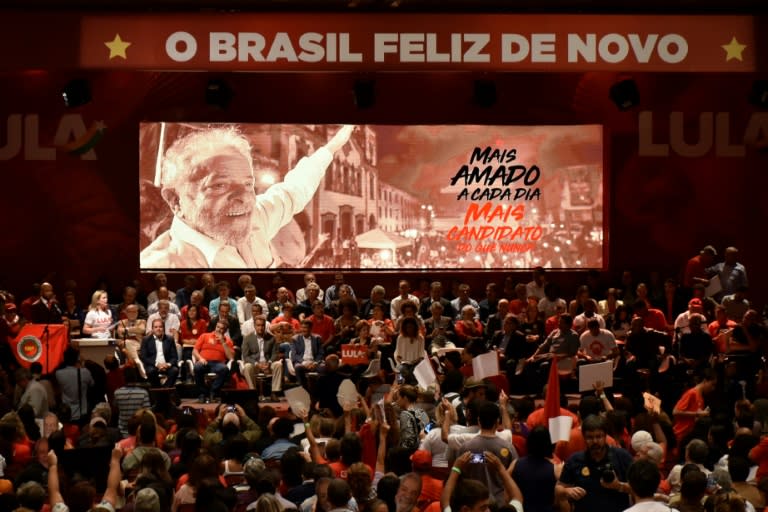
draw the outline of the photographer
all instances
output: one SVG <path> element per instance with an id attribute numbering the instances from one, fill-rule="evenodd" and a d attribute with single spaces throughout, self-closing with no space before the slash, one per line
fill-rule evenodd
<path id="1" fill-rule="evenodd" d="M 243 435 L 250 444 L 259 439 L 261 435 L 261 429 L 252 419 L 248 417 L 243 409 L 240 405 L 229 405 L 221 404 L 215 420 L 211 421 L 206 428 L 203 438 L 205 444 L 210 447 L 219 446 L 225 441 L 234 437 L 239 434 Z"/>
<path id="2" fill-rule="evenodd" d="M 463 443 L 460 453 L 471 453 L 470 463 L 462 470 L 462 474 L 468 478 L 487 482 L 492 501 L 499 505 L 505 503 L 504 495 L 505 491 L 504 482 L 500 472 L 489 471 L 485 454 L 492 453 L 498 459 L 505 470 L 509 467 L 512 461 L 517 459 L 517 453 L 511 441 L 497 435 L 501 417 L 499 407 L 494 403 L 487 401 L 482 401 L 477 405 L 480 433 Z"/>
<path id="3" fill-rule="evenodd" d="M 440 507 L 444 512 L 468 512 L 476 510 L 487 510 L 492 503 L 492 496 L 487 487 L 480 481 L 464 477 L 464 472 L 474 464 L 470 460 L 475 456 L 470 452 L 465 452 L 455 461 L 445 485 L 441 496 Z M 523 497 L 517 485 L 509 474 L 501 461 L 492 452 L 484 452 L 483 456 L 488 463 L 481 465 L 501 478 L 505 494 L 503 503 L 508 503 L 509 508 L 517 512 L 523 512 Z"/>
<path id="4" fill-rule="evenodd" d="M 626 450 L 608 446 L 606 442 L 606 429 L 605 420 L 599 416 L 589 415 L 582 424 L 582 432 L 586 446 L 586 450 L 577 452 L 570 457 L 563 468 L 556 490 L 556 494 L 573 502 L 573 512 L 620 512 L 629 507 L 629 486 L 626 482 L 627 471 L 632 462 L 632 457 Z"/>

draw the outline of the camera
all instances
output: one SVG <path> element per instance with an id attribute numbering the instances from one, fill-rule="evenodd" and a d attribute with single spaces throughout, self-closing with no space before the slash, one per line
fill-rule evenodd
<path id="1" fill-rule="evenodd" d="M 485 463 L 485 457 L 483 453 L 472 453 L 472 455 L 470 459 L 470 463 Z"/>
<path id="2" fill-rule="evenodd" d="M 236 412 L 236 406 L 232 404 L 231 404 L 227 406 L 227 412 L 237 413 Z"/>
<path id="3" fill-rule="evenodd" d="M 435 425 L 435 423 L 434 422 L 430 422 L 426 424 L 424 430 L 428 434 Z"/>
<path id="4" fill-rule="evenodd" d="M 601 475 L 601 480 L 606 483 L 612 483 L 616 477 L 613 466 L 610 462 L 606 462 L 597 468 L 597 474 Z"/>

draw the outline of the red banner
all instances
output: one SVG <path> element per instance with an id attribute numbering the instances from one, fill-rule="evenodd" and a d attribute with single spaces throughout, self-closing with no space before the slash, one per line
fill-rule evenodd
<path id="1" fill-rule="evenodd" d="M 85 16 L 81 25 L 80 66 L 87 68 L 130 68 L 174 70 L 324 71 L 362 70 L 411 71 L 437 70 L 554 71 L 612 70 L 737 72 L 754 71 L 756 58 L 753 16 L 502 15 L 494 14 L 461 15 L 271 14 L 240 14 Z"/>
<path id="2" fill-rule="evenodd" d="M 362 345 L 350 344 L 341 344 L 342 356 L 342 364 L 347 365 L 365 365 L 369 364 L 368 347 Z"/>
<path id="3" fill-rule="evenodd" d="M 38 362 L 42 365 L 44 374 L 50 373 L 60 364 L 63 359 L 64 352 L 68 344 L 68 331 L 66 326 L 58 324 L 26 324 L 15 339 L 11 341 L 11 348 L 19 364 L 28 369 L 32 363 Z"/>

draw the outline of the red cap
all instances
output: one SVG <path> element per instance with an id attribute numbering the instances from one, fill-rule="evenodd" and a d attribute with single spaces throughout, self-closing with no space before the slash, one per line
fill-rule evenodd
<path id="1" fill-rule="evenodd" d="M 694 298 L 690 300 L 688 304 L 690 306 L 696 306 L 700 307 L 702 306 L 702 302 L 701 299 L 697 298 Z"/>
<path id="2" fill-rule="evenodd" d="M 412 463 L 414 469 L 427 469 L 431 468 L 432 464 L 432 456 L 430 451 L 424 450 L 417 450 L 411 455 L 410 459 Z"/>

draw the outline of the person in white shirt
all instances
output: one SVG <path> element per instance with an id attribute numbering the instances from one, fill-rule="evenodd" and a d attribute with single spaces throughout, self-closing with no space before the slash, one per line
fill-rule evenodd
<path id="1" fill-rule="evenodd" d="M 619 356 L 619 350 L 614 336 L 612 332 L 600 327 L 599 321 L 594 318 L 587 322 L 587 329 L 580 335 L 580 347 L 579 356 L 590 362 L 599 362 L 607 360 L 613 360 Z"/>
<path id="2" fill-rule="evenodd" d="M 174 340 L 178 339 L 178 335 L 180 327 L 180 321 L 179 316 L 170 313 L 170 303 L 165 300 L 158 301 L 158 311 L 147 318 L 147 330 L 146 334 L 149 335 L 152 331 L 152 325 L 154 320 L 158 319 L 162 320 L 165 326 L 165 334 L 169 336 Z"/>
<path id="3" fill-rule="evenodd" d="M 451 305 L 456 315 L 454 319 L 458 321 L 462 319 L 462 310 L 464 306 L 469 305 L 473 306 L 476 313 L 474 318 L 479 319 L 479 303 L 474 299 L 469 296 L 470 290 L 470 286 L 467 284 L 461 284 L 458 288 L 458 297 L 452 300 Z"/>
<path id="4" fill-rule="evenodd" d="M 573 328 L 579 335 L 587 329 L 587 324 L 590 320 L 595 319 L 598 321 L 601 329 L 605 329 L 606 327 L 605 321 L 602 316 L 597 313 L 597 302 L 593 299 L 588 299 L 583 303 L 584 312 L 574 317 Z"/>
<path id="5" fill-rule="evenodd" d="M 263 312 L 267 310 L 267 302 L 263 299 L 257 296 L 256 291 L 256 287 L 250 283 L 244 287 L 244 296 L 240 298 L 236 302 L 236 311 L 238 319 L 242 329 L 243 324 L 252 318 L 252 304 L 260 304 Z"/>
<path id="6" fill-rule="evenodd" d="M 696 314 L 703 314 L 703 305 L 701 299 L 697 298 L 694 298 L 689 301 L 687 310 L 679 314 L 675 320 L 674 327 L 675 332 L 679 335 L 685 334 L 690 332 L 689 324 L 691 315 Z"/>
<path id="7" fill-rule="evenodd" d="M 535 297 L 540 300 L 545 298 L 545 287 L 547 283 L 545 269 L 542 267 L 537 267 L 533 269 L 532 277 L 532 281 L 526 284 L 526 291 L 527 297 Z"/>
<path id="8" fill-rule="evenodd" d="M 419 308 L 420 302 L 418 298 L 410 293 L 410 286 L 409 282 L 405 280 L 400 280 L 398 286 L 400 294 L 391 301 L 390 306 L 390 317 L 394 323 L 402 314 L 401 308 L 403 302 L 409 301 L 415 304 L 417 309 Z"/>
<path id="9" fill-rule="evenodd" d="M 174 217 L 170 228 L 140 252 L 141 268 L 274 268 L 282 261 L 271 243 L 273 237 L 299 213 L 303 210 L 313 197 L 336 153 L 351 137 L 353 126 L 342 126 L 327 143 L 312 154 L 301 159 L 282 181 L 271 186 L 262 194 L 256 195 L 257 176 L 248 139 L 231 128 L 216 127 L 204 130 L 196 130 L 174 141 L 163 158 L 159 179 L 162 196 Z"/>
<path id="10" fill-rule="evenodd" d="M 661 480 L 661 476 L 658 465 L 649 460 L 644 460 L 640 459 L 633 462 L 627 470 L 627 478 L 634 505 L 626 509 L 625 512 L 677 512 L 677 510 L 669 507 L 665 502 L 655 501 L 655 494 Z"/>
<path id="11" fill-rule="evenodd" d="M 89 310 L 85 318 L 83 329 L 83 333 L 94 338 L 109 339 L 111 336 L 111 330 L 113 321 L 112 314 L 108 304 L 108 296 L 106 291 L 102 290 L 98 290 L 93 293 Z"/>
<path id="12" fill-rule="evenodd" d="M 308 298 L 306 291 L 306 287 L 311 283 L 316 283 L 316 279 L 315 274 L 309 272 L 304 275 L 304 279 L 305 287 L 300 289 L 296 291 L 295 295 L 297 303 L 303 302 L 307 300 Z M 322 301 L 324 297 L 324 293 L 322 289 L 319 289 L 319 295 L 317 298 Z"/>
<path id="13" fill-rule="evenodd" d="M 165 287 L 160 287 L 157 291 L 157 295 L 158 299 L 154 302 L 150 303 L 147 309 L 147 314 L 151 315 L 157 312 L 159 307 L 160 301 L 167 301 L 169 305 L 169 309 L 170 313 L 175 315 L 179 317 L 181 316 L 179 308 L 175 302 L 171 297 L 169 290 Z"/>

